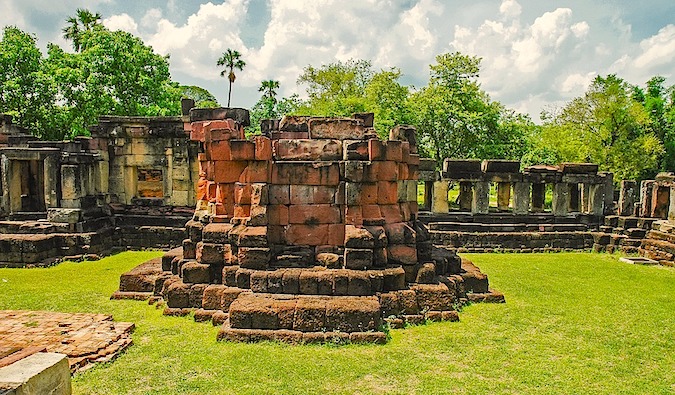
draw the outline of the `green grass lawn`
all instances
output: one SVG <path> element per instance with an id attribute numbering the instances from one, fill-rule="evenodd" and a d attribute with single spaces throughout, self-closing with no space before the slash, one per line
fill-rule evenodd
<path id="1" fill-rule="evenodd" d="M 73 378 L 75 394 L 438 394 L 675 394 L 675 268 L 632 266 L 608 255 L 576 253 L 558 254 L 488 254 L 468 256 L 490 276 L 492 286 L 506 294 L 507 304 L 474 304 L 462 310 L 460 323 L 438 323 L 392 331 L 392 340 L 384 346 L 293 346 L 273 343 L 239 344 L 216 342 L 217 328 L 186 318 L 164 317 L 158 309 L 141 302 L 108 300 L 110 294 L 116 289 L 119 275 L 144 260 L 160 254 L 153 252 L 127 252 L 95 262 L 65 263 L 49 269 L 0 269 L 0 309 L 41 309 L 71 312 L 111 313 L 116 320 L 136 322 L 137 328 L 133 335 L 134 345 L 114 362 L 98 366 Z"/>

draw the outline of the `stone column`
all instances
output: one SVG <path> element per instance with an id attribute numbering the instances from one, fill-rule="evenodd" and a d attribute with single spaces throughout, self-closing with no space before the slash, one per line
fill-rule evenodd
<path id="1" fill-rule="evenodd" d="M 675 223 L 675 186 L 671 186 L 670 189 L 670 200 L 668 214 L 668 218 L 669 222 L 674 223 Z"/>
<path id="2" fill-rule="evenodd" d="M 79 174 L 79 165 L 61 165 L 61 188 L 62 194 L 60 207 L 67 208 L 80 208 L 81 184 Z"/>
<path id="3" fill-rule="evenodd" d="M 448 213 L 449 209 L 448 200 L 448 181 L 434 181 L 433 186 L 432 204 L 431 211 L 434 213 L 441 213 L 443 214 Z"/>
<path id="4" fill-rule="evenodd" d="M 474 190 L 472 206 L 472 214 L 487 214 L 489 211 L 490 182 L 479 181 L 474 183 Z"/>
<path id="5" fill-rule="evenodd" d="M 546 192 L 546 183 L 536 183 L 532 185 L 532 212 L 543 212 L 544 208 Z"/>
<path id="6" fill-rule="evenodd" d="M 619 199 L 618 206 L 618 215 L 623 216 L 631 216 L 634 211 L 634 204 L 636 200 L 637 188 L 637 182 L 632 180 L 622 180 L 621 183 Z"/>
<path id="7" fill-rule="evenodd" d="M 590 214 L 601 216 L 604 215 L 605 209 L 604 203 L 605 197 L 605 185 L 601 184 L 594 184 L 590 186 L 590 193 L 589 197 L 590 205 Z"/>
<path id="8" fill-rule="evenodd" d="M 526 182 L 515 182 L 514 185 L 513 206 L 513 210 L 514 214 L 525 215 L 529 213 L 530 203 L 530 183 Z"/>
<path id="9" fill-rule="evenodd" d="M 58 196 L 57 192 L 58 188 L 58 180 L 59 176 L 58 159 L 56 156 L 46 156 L 43 162 L 44 164 L 43 172 L 44 182 L 44 191 L 45 207 L 50 208 L 59 207 Z"/>
<path id="10" fill-rule="evenodd" d="M 654 180 L 644 180 L 641 182 L 640 193 L 640 201 L 641 205 L 640 210 L 640 217 L 647 217 L 651 216 L 652 206 L 652 195 Z"/>
<path id="11" fill-rule="evenodd" d="M 613 177 L 613 173 L 609 172 L 605 172 L 607 173 L 602 173 L 604 177 L 603 187 L 603 194 L 604 198 L 603 207 L 603 213 L 599 215 L 611 215 L 613 210 L 614 190 Z"/>
<path id="12" fill-rule="evenodd" d="M 11 174 L 10 169 L 10 162 L 8 158 L 4 155 L 0 155 L 0 213 L 4 213 L 6 214 L 10 212 L 9 202 L 10 200 L 9 196 L 10 192 L 9 187 Z"/>
<path id="13" fill-rule="evenodd" d="M 553 184 L 552 208 L 552 212 L 554 216 L 564 216 L 568 214 L 568 210 L 570 202 L 569 184 L 561 182 Z"/>
<path id="14" fill-rule="evenodd" d="M 581 212 L 581 196 L 579 186 L 579 184 L 574 183 L 569 185 L 569 206 L 568 208 L 569 212 Z"/>
<path id="15" fill-rule="evenodd" d="M 497 206 L 500 211 L 506 211 L 509 209 L 511 194 L 511 183 L 507 182 L 499 182 L 497 185 Z"/>
<path id="16" fill-rule="evenodd" d="M 462 211 L 472 211 L 473 193 L 473 189 L 472 182 L 466 181 L 461 181 L 459 184 L 459 197 L 458 197 L 460 209 Z"/>
<path id="17" fill-rule="evenodd" d="M 581 212 L 586 214 L 590 212 L 591 211 L 590 200 L 590 184 L 585 183 L 581 185 Z"/>

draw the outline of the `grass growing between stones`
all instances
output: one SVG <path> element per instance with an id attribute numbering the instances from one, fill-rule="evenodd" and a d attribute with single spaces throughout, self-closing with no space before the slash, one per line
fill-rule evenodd
<path id="1" fill-rule="evenodd" d="M 122 253 L 97 262 L 67 263 L 48 269 L 0 269 L 0 309 L 41 309 L 71 312 L 111 313 L 116 320 L 135 322 L 134 345 L 113 363 L 101 365 L 74 377 L 74 392 L 78 394 L 377 394 L 430 394 L 445 393 L 468 394 L 671 394 L 675 392 L 675 268 L 635 266 L 618 262 L 617 257 L 593 254 L 489 254 L 468 256 L 489 275 L 493 286 L 506 294 L 506 305 L 477 304 L 465 307 L 459 323 L 438 323 L 392 331 L 392 340 L 385 346 L 293 346 L 272 343 L 238 344 L 215 342 L 217 328 L 185 318 L 163 317 L 160 310 L 141 302 L 107 300 L 116 288 L 119 274 L 160 253 Z"/>

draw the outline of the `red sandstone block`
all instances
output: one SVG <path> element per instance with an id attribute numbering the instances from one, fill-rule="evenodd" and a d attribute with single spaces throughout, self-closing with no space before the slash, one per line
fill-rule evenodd
<path id="1" fill-rule="evenodd" d="M 347 206 L 345 213 L 345 224 L 350 225 L 363 225 L 363 219 L 362 206 Z"/>
<path id="2" fill-rule="evenodd" d="M 402 222 L 403 218 L 399 204 L 392 204 L 390 205 L 381 205 L 380 210 L 387 224 L 388 223 L 393 223 Z"/>
<path id="3" fill-rule="evenodd" d="M 342 140 L 351 139 L 355 140 L 364 138 L 366 133 L 361 120 L 352 119 L 318 118 L 313 118 L 308 121 L 308 127 L 311 138 L 322 139 L 335 139 Z"/>
<path id="4" fill-rule="evenodd" d="M 362 214 L 363 218 L 368 219 L 377 219 L 382 218 L 382 215 L 380 209 L 378 205 L 363 205 L 362 208 Z"/>
<path id="5" fill-rule="evenodd" d="M 228 161 L 232 158 L 231 154 L 231 150 L 229 141 L 225 140 L 221 141 L 215 141 L 210 143 L 206 143 L 206 149 L 209 154 L 211 160 Z"/>
<path id="6" fill-rule="evenodd" d="M 411 245 L 416 243 L 416 233 L 410 225 L 404 222 L 394 223 L 385 225 L 384 227 L 389 244 L 407 244 Z"/>
<path id="7" fill-rule="evenodd" d="M 211 202 L 211 201 L 215 202 L 216 201 L 217 191 L 217 184 L 214 182 L 210 182 L 209 180 L 207 188 L 207 200 Z"/>
<path id="8" fill-rule="evenodd" d="M 412 201 L 407 203 L 410 210 L 411 214 L 417 214 L 419 210 L 419 207 L 417 201 Z"/>
<path id="9" fill-rule="evenodd" d="M 233 205 L 234 203 L 234 184 L 217 184 L 216 195 L 216 202 L 219 203 Z"/>
<path id="10" fill-rule="evenodd" d="M 344 246 L 345 228 L 345 224 L 329 224 L 328 244 L 332 246 Z"/>
<path id="11" fill-rule="evenodd" d="M 240 177 L 239 181 L 246 183 L 268 183 L 271 177 L 270 171 L 270 167 L 269 162 L 265 161 L 248 161 L 248 167 L 244 171 Z"/>
<path id="12" fill-rule="evenodd" d="M 250 205 L 235 205 L 234 208 L 234 217 L 239 218 L 241 218 L 250 217 L 251 207 Z"/>
<path id="13" fill-rule="evenodd" d="M 390 263 L 393 264 L 410 265 L 414 265 L 418 263 L 417 256 L 417 251 L 416 246 L 412 245 L 393 244 L 387 247 L 387 255 Z"/>
<path id="14" fill-rule="evenodd" d="M 409 179 L 409 171 L 408 164 L 404 163 L 400 163 L 399 166 L 399 180 L 405 180 Z"/>
<path id="15" fill-rule="evenodd" d="M 273 184 L 294 184 L 339 186 L 340 178 L 340 171 L 338 162 L 275 162 L 272 166 L 272 175 L 271 179 Z"/>
<path id="16" fill-rule="evenodd" d="M 402 142 L 398 140 L 389 140 L 386 144 L 386 160 L 388 161 L 401 162 L 402 158 Z"/>
<path id="17" fill-rule="evenodd" d="M 289 222 L 292 224 L 304 224 L 308 225 L 319 224 L 334 224 L 342 222 L 339 208 L 337 206 L 329 204 L 315 204 L 313 205 L 291 205 L 289 208 Z"/>
<path id="18" fill-rule="evenodd" d="M 230 143 L 232 160 L 239 160 L 246 161 L 255 159 L 255 145 L 253 142 L 246 140 L 231 140 Z"/>
<path id="19" fill-rule="evenodd" d="M 196 199 L 204 201 L 208 200 L 208 181 L 204 180 L 199 180 L 197 186 Z"/>
<path id="20" fill-rule="evenodd" d="M 419 166 L 420 164 L 420 156 L 417 154 L 410 154 L 407 162 L 408 162 L 409 165 L 414 165 Z"/>
<path id="21" fill-rule="evenodd" d="M 268 239 L 271 244 L 283 245 L 287 244 L 285 236 L 285 226 L 281 225 L 274 225 L 270 224 L 268 227 Z M 270 205 L 267 209 L 269 210 Z"/>
<path id="22" fill-rule="evenodd" d="M 337 204 L 336 196 L 338 192 L 338 187 L 330 186 L 302 185 L 292 184 L 294 185 L 290 185 L 290 200 L 291 204 Z"/>
<path id="23" fill-rule="evenodd" d="M 288 205 L 291 203 L 290 196 L 290 189 L 289 185 L 268 185 L 268 200 L 270 205 L 277 204 L 284 205 Z"/>
<path id="24" fill-rule="evenodd" d="M 393 161 L 382 161 L 378 162 L 373 162 L 374 173 L 377 177 L 377 181 L 397 181 L 399 177 L 398 176 L 398 164 Z"/>
<path id="25" fill-rule="evenodd" d="M 419 177 L 418 170 L 419 166 L 411 165 L 408 166 L 409 170 L 408 179 L 411 180 L 415 180 L 419 179 Z"/>
<path id="26" fill-rule="evenodd" d="M 272 156 L 272 141 L 268 137 L 260 136 L 255 136 L 254 140 L 255 146 L 255 161 L 267 161 L 271 160 Z"/>
<path id="27" fill-rule="evenodd" d="M 377 194 L 377 204 L 383 205 L 390 204 L 396 204 L 398 200 L 398 183 L 395 181 L 379 181 L 377 184 L 378 191 Z"/>
<path id="28" fill-rule="evenodd" d="M 219 183 L 233 183 L 238 181 L 242 173 L 247 166 L 247 162 L 239 161 L 214 161 L 214 180 Z"/>
<path id="29" fill-rule="evenodd" d="M 318 140 L 312 139 L 281 139 L 273 142 L 273 155 L 275 159 L 280 160 L 303 161 L 333 161 L 342 159 L 342 144 L 340 141 L 323 139 Z"/>
<path id="30" fill-rule="evenodd" d="M 248 226 L 243 229 L 239 235 L 238 240 L 238 246 L 255 247 L 265 247 L 268 245 L 267 232 L 267 227 L 263 226 Z"/>
<path id="31" fill-rule="evenodd" d="M 368 142 L 369 157 L 371 161 L 381 161 L 386 160 L 386 149 L 384 144 L 381 140 L 377 139 L 370 139 Z"/>
<path id="32" fill-rule="evenodd" d="M 267 212 L 270 225 L 288 225 L 289 221 L 289 211 L 288 206 L 282 205 L 267 205 Z"/>
<path id="33" fill-rule="evenodd" d="M 378 196 L 379 192 L 378 183 L 364 183 L 360 184 L 361 188 L 361 198 L 360 200 L 362 205 L 372 205 L 378 203 Z"/>
<path id="34" fill-rule="evenodd" d="M 402 141 L 402 157 L 401 161 L 406 163 L 410 161 L 411 150 L 410 149 L 410 143 L 407 141 Z"/>
<path id="35" fill-rule="evenodd" d="M 213 209 L 211 213 L 214 216 L 225 216 L 227 215 L 227 211 L 225 207 L 222 203 L 213 203 Z"/>
<path id="36" fill-rule="evenodd" d="M 287 139 L 309 139 L 309 133 L 306 131 L 274 131 L 271 136 L 272 140 Z"/>
<path id="37" fill-rule="evenodd" d="M 201 162 L 207 160 L 206 155 L 205 153 L 201 153 L 201 152 L 197 154 L 197 160 Z"/>
<path id="38" fill-rule="evenodd" d="M 234 183 L 234 202 L 238 205 L 251 205 L 251 185 L 243 183 Z"/>
<path id="39" fill-rule="evenodd" d="M 403 202 L 405 203 L 400 203 L 401 210 L 402 220 L 407 222 L 412 220 L 412 214 L 410 206 L 408 202 Z"/>
<path id="40" fill-rule="evenodd" d="M 205 140 L 213 142 L 220 141 L 236 139 L 241 139 L 240 133 L 238 129 L 228 129 L 210 129 L 205 132 Z"/>
<path id="41" fill-rule="evenodd" d="M 325 224 L 316 225 L 290 224 L 286 229 L 285 238 L 288 244 L 318 246 L 328 244 L 329 225 Z"/>
<path id="42" fill-rule="evenodd" d="M 195 141 L 204 142 L 205 140 L 205 135 L 203 129 L 195 129 L 193 128 L 190 132 L 190 140 Z"/>
<path id="43" fill-rule="evenodd" d="M 346 140 L 342 141 L 343 147 L 343 160 L 369 160 L 369 154 L 368 141 L 358 140 Z"/>

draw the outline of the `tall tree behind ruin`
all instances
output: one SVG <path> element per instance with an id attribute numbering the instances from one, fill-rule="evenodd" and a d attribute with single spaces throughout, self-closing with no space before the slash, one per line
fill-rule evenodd
<path id="1" fill-rule="evenodd" d="M 71 40 L 73 44 L 73 48 L 76 52 L 80 52 L 83 48 L 82 47 L 83 41 L 82 36 L 93 31 L 96 26 L 101 26 L 100 22 L 102 17 L 100 13 L 93 13 L 86 9 L 78 8 L 76 11 L 76 16 L 67 17 L 67 26 L 62 29 L 63 37 L 67 40 Z"/>
<path id="2" fill-rule="evenodd" d="M 221 72 L 220 74 L 223 78 L 227 74 L 229 82 L 228 96 L 227 107 L 230 107 L 231 99 L 232 84 L 235 82 L 236 78 L 234 71 L 236 69 L 242 71 L 246 64 L 241 58 L 241 54 L 237 50 L 233 50 L 228 48 L 217 61 L 217 66 L 226 66 Z"/>

